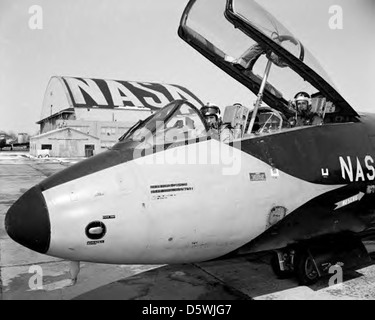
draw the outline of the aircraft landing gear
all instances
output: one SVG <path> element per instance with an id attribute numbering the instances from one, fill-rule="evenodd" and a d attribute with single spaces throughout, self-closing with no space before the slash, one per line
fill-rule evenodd
<path id="1" fill-rule="evenodd" d="M 338 267 L 344 270 L 356 267 L 370 263 L 371 259 L 365 247 L 360 238 L 350 235 L 345 235 L 332 238 L 324 238 L 319 241 L 306 243 L 302 245 L 285 248 L 282 250 L 277 250 L 272 253 L 271 264 L 274 273 L 280 278 L 285 278 L 294 275 L 298 280 L 300 285 L 311 285 L 315 283 L 322 277 L 328 276 L 333 274 Z"/>
<path id="2" fill-rule="evenodd" d="M 314 259 L 308 250 L 301 250 L 296 254 L 295 259 L 294 268 L 295 274 L 301 285 L 310 285 L 316 283 L 320 277 L 320 274 L 317 267 Z"/>
<path id="3" fill-rule="evenodd" d="M 278 251 L 273 251 L 270 262 L 273 271 L 279 279 L 286 279 L 291 277 L 295 275 L 301 285 L 310 285 L 314 283 L 319 279 L 320 275 L 316 266 L 315 260 L 311 255 L 309 251 L 304 249 L 298 249 L 300 250 Z"/>
<path id="4" fill-rule="evenodd" d="M 279 279 L 286 279 L 292 277 L 294 273 L 293 261 L 294 259 L 294 253 L 293 251 L 289 252 L 278 251 L 274 251 L 272 254 L 270 262 L 273 271 Z"/>

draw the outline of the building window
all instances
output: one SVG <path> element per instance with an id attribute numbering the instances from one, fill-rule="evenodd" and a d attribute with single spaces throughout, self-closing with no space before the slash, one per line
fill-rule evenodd
<path id="1" fill-rule="evenodd" d="M 42 144 L 41 147 L 42 150 L 52 150 L 52 145 L 50 144 Z"/>
<path id="2" fill-rule="evenodd" d="M 85 145 L 85 157 L 90 157 L 94 155 L 95 145 Z"/>

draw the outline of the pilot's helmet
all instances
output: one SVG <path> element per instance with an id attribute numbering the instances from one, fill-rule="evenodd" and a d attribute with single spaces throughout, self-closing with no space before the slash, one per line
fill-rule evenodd
<path id="1" fill-rule="evenodd" d="M 294 98 L 294 102 L 296 109 L 300 112 L 305 113 L 310 111 L 311 109 L 311 98 L 309 94 L 305 92 L 300 92 L 296 94 Z"/>
<path id="2" fill-rule="evenodd" d="M 220 116 L 221 112 L 219 107 L 215 105 L 207 103 L 207 104 L 200 109 L 200 111 L 203 116 L 206 120 L 207 123 L 210 128 L 212 127 L 217 128 L 219 124 L 220 120 Z"/>

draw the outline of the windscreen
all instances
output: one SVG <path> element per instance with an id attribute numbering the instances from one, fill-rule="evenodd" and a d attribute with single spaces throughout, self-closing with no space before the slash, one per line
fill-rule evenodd
<path id="1" fill-rule="evenodd" d="M 120 142 L 125 141 L 142 141 L 148 136 L 153 134 L 158 128 L 158 126 L 162 126 L 163 124 L 168 118 L 175 108 L 178 103 L 177 101 L 169 104 L 163 108 L 159 110 L 153 115 L 149 117 L 143 121 L 140 121 L 133 126 L 129 131 L 120 138 Z"/>
<path id="2" fill-rule="evenodd" d="M 206 137 L 207 133 L 204 120 L 197 109 L 189 102 L 180 100 L 176 100 L 158 111 L 155 114 L 144 120 L 139 122 L 135 125 L 125 134 L 119 139 L 121 143 L 130 141 L 144 143 L 139 145 L 144 148 L 147 144 L 148 148 L 158 145 L 172 144 L 178 142 Z"/>

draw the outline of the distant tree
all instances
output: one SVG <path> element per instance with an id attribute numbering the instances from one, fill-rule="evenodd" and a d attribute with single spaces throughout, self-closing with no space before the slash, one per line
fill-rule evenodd
<path id="1" fill-rule="evenodd" d="M 6 144 L 6 140 L 4 139 L 0 139 L 0 150 L 2 150 L 2 149 L 5 145 Z"/>
<path id="2" fill-rule="evenodd" d="M 18 139 L 18 135 L 12 131 L 8 131 L 7 135 L 8 135 L 10 140 L 14 141 Z"/>

